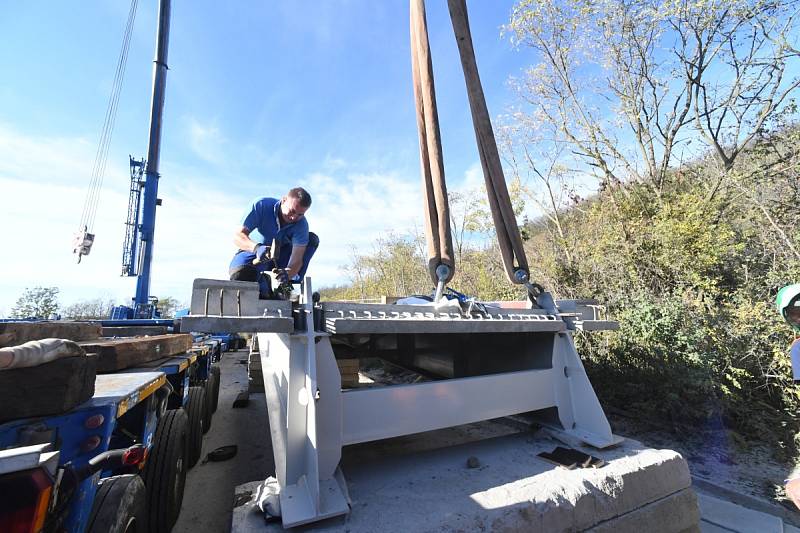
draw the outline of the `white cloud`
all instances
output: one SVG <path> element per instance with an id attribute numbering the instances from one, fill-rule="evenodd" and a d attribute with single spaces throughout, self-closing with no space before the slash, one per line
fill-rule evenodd
<path id="1" fill-rule="evenodd" d="M 225 161 L 225 154 L 224 149 L 227 144 L 227 140 L 218 127 L 214 124 L 204 124 L 194 117 L 190 117 L 185 119 L 188 138 L 188 145 L 192 150 L 200 159 L 216 165 L 223 165 Z"/>
<path id="2" fill-rule="evenodd" d="M 341 284 L 348 280 L 343 278 L 341 267 L 348 263 L 353 248 L 362 251 L 368 251 L 379 236 L 390 231 L 402 233 L 408 231 L 421 221 L 422 203 L 420 188 L 416 181 L 390 174 L 350 174 L 338 179 L 326 174 L 317 173 L 308 176 L 308 188 L 312 195 L 313 205 L 307 216 L 311 230 L 319 235 L 321 244 L 309 272 L 316 285 Z"/>
<path id="3" fill-rule="evenodd" d="M 110 167 L 98 209 L 95 227 L 96 238 L 92 253 L 76 266 L 71 249 L 72 235 L 80 217 L 88 178 L 87 161 L 91 162 L 94 155 L 90 143 L 80 138 L 40 138 L 24 136 L 0 124 L 0 223 L 4 229 L 0 234 L 0 249 L 4 260 L 0 262 L 0 309 L 9 310 L 24 288 L 40 285 L 60 287 L 62 304 L 110 295 L 122 302 L 128 302 L 135 290 L 135 279 L 119 277 L 129 178 L 116 166 Z M 235 250 L 231 238 L 252 198 L 209 170 L 194 170 L 181 166 L 180 161 L 164 161 L 171 168 L 168 179 L 161 179 L 159 196 L 164 201 L 157 214 L 151 293 L 160 297 L 171 296 L 183 302 L 189 301 L 194 278 L 226 279 L 228 264 Z M 347 171 L 358 166 L 355 161 L 339 168 L 329 162 L 339 161 L 333 154 L 320 166 L 328 172 L 309 172 L 301 184 L 309 189 L 315 201 L 307 216 L 312 230 L 318 234 L 322 243 L 308 271 L 316 287 L 347 283 L 342 267 L 350 261 L 353 251 L 363 253 L 371 251 L 377 238 L 389 232 L 406 233 L 422 225 L 422 200 L 418 176 L 401 176 L 390 172 L 363 174 Z M 484 189 L 480 164 L 470 166 L 461 179 L 451 179 L 452 190 Z M 196 140 L 210 143 L 220 132 L 196 124 Z M 264 196 L 280 196 L 284 190 L 264 190 Z M 220 148 L 219 157 L 229 156 Z"/>
<path id="4" fill-rule="evenodd" d="M 8 311 L 26 286 L 59 286 L 63 305 L 74 301 L 111 295 L 121 302 L 128 302 L 135 290 L 134 278 L 119 278 L 125 213 L 127 209 L 128 177 L 116 166 L 109 169 L 94 228 L 97 237 L 91 253 L 78 266 L 71 251 L 72 236 L 80 218 L 88 175 L 87 162 L 94 160 L 91 144 L 81 138 L 41 138 L 26 136 L 0 124 L 0 238 L 0 280 L 0 308 Z M 203 277 L 226 279 L 228 263 L 235 250 L 231 237 L 251 199 L 248 194 L 230 190 L 228 183 L 211 175 L 182 175 L 161 181 L 159 195 L 164 201 L 157 214 L 151 293 L 189 301 L 193 279 Z M 368 251 L 379 236 L 389 231 L 406 232 L 420 223 L 422 204 L 418 180 L 392 174 L 346 174 L 342 176 L 311 172 L 304 182 L 315 199 L 308 216 L 312 231 L 320 235 L 321 245 L 309 271 L 316 287 L 344 283 L 341 269 L 349 260 L 352 249 Z M 264 191 L 264 195 L 281 195 L 282 191 Z"/>

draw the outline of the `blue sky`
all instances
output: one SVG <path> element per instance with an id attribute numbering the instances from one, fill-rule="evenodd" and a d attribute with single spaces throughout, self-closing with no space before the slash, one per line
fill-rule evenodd
<path id="1" fill-rule="evenodd" d="M 307 219 L 323 243 L 309 273 L 317 286 L 346 282 L 341 268 L 354 250 L 368 251 L 377 237 L 389 231 L 404 232 L 422 225 L 417 136 L 411 85 L 407 1 L 358 0 L 225 2 L 173 0 L 159 195 L 164 201 L 158 212 L 151 293 L 188 301 L 194 277 L 225 278 L 233 251 L 232 236 L 248 203 L 257 196 L 279 196 L 296 183 L 309 189 L 315 201 Z M 77 266 L 71 253 L 71 236 L 79 222 L 129 8 L 127 2 L 100 0 L 81 2 L 5 2 L 0 5 L 0 68 L 4 75 L 0 87 L 0 245 L 0 316 L 7 313 L 26 286 L 59 286 L 63 305 L 87 298 L 110 297 L 124 302 L 134 294 L 134 279 L 119 277 L 128 184 L 128 155 L 145 156 L 156 17 L 156 1 L 140 1 L 97 220 L 93 253 Z M 448 184 L 454 189 L 482 183 L 462 73 L 445 0 L 429 1 L 427 8 Z M 506 81 L 532 62 L 529 52 L 515 50 L 499 29 L 507 21 L 513 1 L 473 1 L 468 3 L 477 58 L 491 115 L 501 114 L 515 99 Z"/>

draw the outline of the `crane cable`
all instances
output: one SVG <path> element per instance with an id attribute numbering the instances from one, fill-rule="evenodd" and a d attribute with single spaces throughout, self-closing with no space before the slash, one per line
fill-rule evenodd
<path id="1" fill-rule="evenodd" d="M 79 232 L 90 233 L 94 225 L 107 162 L 109 149 L 114 127 L 120 95 L 123 83 L 138 2 L 138 0 L 131 0 L 130 8 L 122 44 L 106 112 L 103 126 L 94 162 L 90 181 L 79 225 Z M 83 253 L 79 252 L 79 259 Z"/>
<path id="2" fill-rule="evenodd" d="M 428 36 L 424 0 L 410 0 L 410 29 L 413 85 L 415 99 L 424 194 L 425 226 L 429 260 L 428 267 L 431 278 L 437 286 L 436 301 L 440 298 L 444 284 L 451 280 L 455 272 L 455 264 L 451 234 L 449 206 L 444 171 L 441 141 L 436 103 L 432 64 Z"/>

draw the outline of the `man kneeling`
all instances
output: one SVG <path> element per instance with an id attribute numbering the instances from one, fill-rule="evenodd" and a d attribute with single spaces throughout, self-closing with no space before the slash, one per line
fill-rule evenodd
<path id="1" fill-rule="evenodd" d="M 296 186 L 280 199 L 266 197 L 257 199 L 243 218 L 240 229 L 235 233 L 234 243 L 239 249 L 230 263 L 229 272 L 231 280 L 259 282 L 261 297 L 268 297 L 270 292 L 268 279 L 262 273 L 271 271 L 280 284 L 302 279 L 319 244 L 319 240 L 316 234 L 310 232 L 305 214 L 311 205 L 311 195 L 304 189 Z M 271 249 L 273 242 L 278 251 Z M 277 261 L 272 259 L 277 256 Z"/>

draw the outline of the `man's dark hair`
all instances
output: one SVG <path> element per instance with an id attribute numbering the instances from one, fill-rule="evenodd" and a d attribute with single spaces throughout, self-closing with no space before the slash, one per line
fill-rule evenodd
<path id="1" fill-rule="evenodd" d="M 289 190 L 288 195 L 290 197 L 296 198 L 301 206 L 307 208 L 311 207 L 312 200 L 311 195 L 304 188 L 300 187 L 296 187 Z"/>

